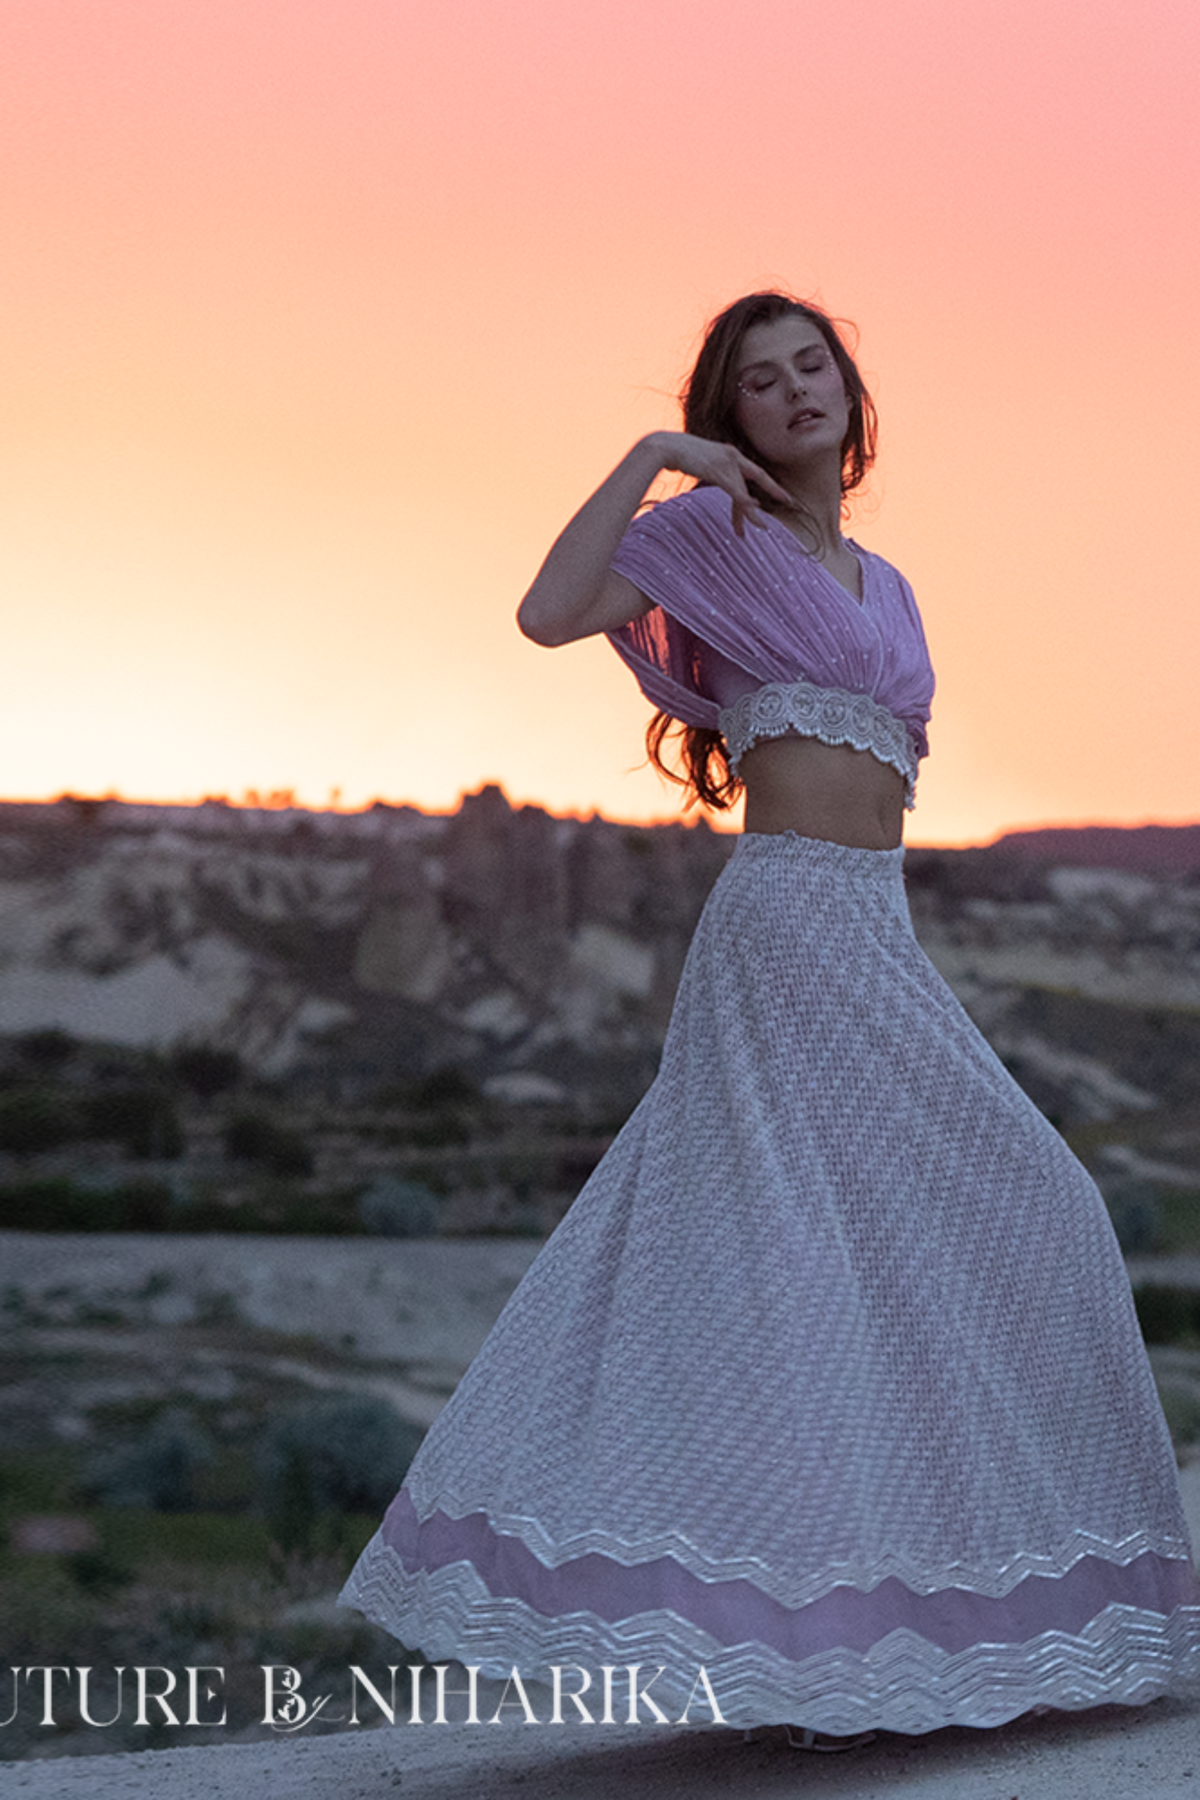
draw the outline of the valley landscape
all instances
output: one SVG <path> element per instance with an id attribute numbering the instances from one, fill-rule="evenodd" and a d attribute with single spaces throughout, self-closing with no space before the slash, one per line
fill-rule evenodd
<path id="1" fill-rule="evenodd" d="M 6 1386 L 0 1425 L 0 1580 L 7 1664 L 85 1663 L 229 1666 L 233 1723 L 213 1740 L 271 1737 L 252 1689 L 264 1662 L 295 1666 L 311 1688 L 353 1662 L 381 1673 L 397 1649 L 331 1599 L 415 1448 L 512 1290 L 652 1076 L 690 932 L 732 841 L 708 829 L 558 818 L 485 787 L 449 816 L 381 806 L 361 815 L 75 801 L 0 808 L 0 1348 Z M 1200 832 L 1031 834 L 978 851 L 911 850 L 905 867 L 916 934 L 1009 1067 L 1098 1177 L 1141 1294 L 1143 1322 L 1193 1510 L 1200 1455 Z M 5 1728 L 0 1756 L 22 1759 L 185 1744 L 186 1728 L 92 1725 L 66 1704 L 50 1729 L 28 1711 Z"/>

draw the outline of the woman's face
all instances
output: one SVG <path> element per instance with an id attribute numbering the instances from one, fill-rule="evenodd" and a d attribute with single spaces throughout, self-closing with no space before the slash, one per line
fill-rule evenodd
<path id="1" fill-rule="evenodd" d="M 788 314 L 751 328 L 744 337 L 737 365 L 735 416 L 747 439 L 767 465 L 778 469 L 809 464 L 818 456 L 834 454 L 840 468 L 841 448 L 849 426 L 849 408 L 842 375 L 818 326 L 801 314 Z"/>

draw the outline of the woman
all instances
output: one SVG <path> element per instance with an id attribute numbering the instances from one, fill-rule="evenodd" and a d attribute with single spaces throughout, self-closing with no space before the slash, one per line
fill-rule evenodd
<path id="1" fill-rule="evenodd" d="M 834 325 L 819 309 L 768 293 L 740 300 L 711 326 L 685 396 L 684 433 L 653 433 L 635 446 L 559 537 L 519 610 L 521 628 L 547 646 L 605 630 L 661 712 L 650 742 L 682 720 L 692 790 L 720 805 L 744 785 L 746 831 L 708 901 L 682 977 L 658 1077 L 518 1290 L 427 1441 L 343 1596 L 426 1655 L 547 1680 L 554 1664 L 590 1674 L 639 1664 L 659 1706 L 678 1718 L 704 1669 L 720 1718 L 831 1733 L 997 1724 L 1037 1705 L 1070 1708 L 1189 1690 L 1200 1673 L 1200 1604 L 1171 1450 L 1104 1204 L 1084 1170 L 1009 1077 L 914 941 L 903 894 L 901 831 L 925 738 L 933 681 L 915 602 L 896 570 L 841 535 L 842 504 L 873 458 L 873 406 Z M 662 469 L 690 475 L 698 486 L 634 518 Z"/>

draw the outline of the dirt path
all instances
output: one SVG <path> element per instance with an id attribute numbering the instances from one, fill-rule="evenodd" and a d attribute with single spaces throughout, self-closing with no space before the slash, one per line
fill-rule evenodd
<path id="1" fill-rule="evenodd" d="M 418 1240 L 155 1234 L 48 1234 L 0 1232 L 0 1284 L 9 1308 L 20 1304 L 50 1321 L 75 1322 L 82 1308 L 101 1309 L 129 1323 L 188 1324 L 224 1316 L 288 1336 L 302 1333 L 365 1360 L 450 1364 L 462 1369 L 472 1359 L 506 1300 L 542 1246 L 533 1239 Z"/>
<path id="2" fill-rule="evenodd" d="M 540 1800 L 759 1800 L 790 1800 L 794 1796 L 836 1796 L 846 1800 L 1061 1800 L 1194 1800 L 1200 1789 L 1200 1707 L 1160 1701 L 1142 1710 L 1115 1708 L 1022 1721 L 996 1731 L 947 1730 L 919 1740 L 889 1735 L 849 1755 L 821 1756 L 790 1750 L 778 1731 L 763 1732 L 747 1744 L 739 1733 L 710 1728 L 598 1727 L 457 1726 L 376 1730 L 360 1736 L 170 1751 L 64 1762 L 0 1765 L 0 1795 L 9 1800 L 281 1800 Z"/>

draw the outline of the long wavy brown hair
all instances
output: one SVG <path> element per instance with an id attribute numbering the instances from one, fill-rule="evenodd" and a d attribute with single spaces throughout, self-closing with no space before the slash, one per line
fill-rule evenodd
<path id="1" fill-rule="evenodd" d="M 746 295 L 721 312 L 708 326 L 696 363 L 681 395 L 684 431 L 708 440 L 731 443 L 751 460 L 761 460 L 738 424 L 735 405 L 738 367 L 744 338 L 752 328 L 792 313 L 809 320 L 822 334 L 842 376 L 849 408 L 848 428 L 841 446 L 841 490 L 843 499 L 863 483 L 876 457 L 877 415 L 871 396 L 833 318 L 818 307 L 777 290 Z M 720 811 L 733 806 L 744 784 L 730 769 L 723 737 L 712 729 L 686 725 L 661 710 L 653 716 L 646 733 L 647 756 L 665 777 L 686 789 L 685 811 L 699 802 Z M 762 505 L 772 511 L 775 504 L 764 495 Z M 667 745 L 672 740 L 672 759 L 668 760 Z"/>

